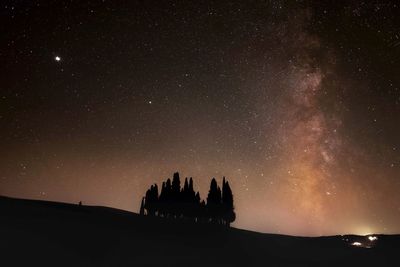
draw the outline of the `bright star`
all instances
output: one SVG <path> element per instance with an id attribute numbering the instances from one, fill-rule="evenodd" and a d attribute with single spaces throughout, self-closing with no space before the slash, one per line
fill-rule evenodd
<path id="1" fill-rule="evenodd" d="M 56 60 L 57 62 L 61 61 L 61 58 L 59 56 L 55 56 L 54 60 L 55 58 L 55 62 Z"/>

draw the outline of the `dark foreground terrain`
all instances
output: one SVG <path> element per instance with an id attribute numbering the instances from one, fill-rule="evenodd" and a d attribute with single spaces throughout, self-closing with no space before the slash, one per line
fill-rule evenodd
<path id="1" fill-rule="evenodd" d="M 14 199 L 0 196 L 0 266 L 208 266 L 400 266 L 400 236 L 390 236 L 378 235 L 378 240 L 370 241 L 365 236 L 338 236 L 315 238 L 306 238 L 256 233 L 232 228 L 228 229 L 214 226 L 180 222 L 140 216 L 136 214 L 104 207 L 81 206 L 61 203 Z M 364 247 L 351 246 L 352 242 L 360 242 Z"/>

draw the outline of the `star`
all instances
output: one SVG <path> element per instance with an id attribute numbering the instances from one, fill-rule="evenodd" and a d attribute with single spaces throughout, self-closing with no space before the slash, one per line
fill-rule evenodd
<path id="1" fill-rule="evenodd" d="M 55 56 L 54 59 L 55 61 L 60 62 L 61 61 L 61 57 L 57 56 Z"/>

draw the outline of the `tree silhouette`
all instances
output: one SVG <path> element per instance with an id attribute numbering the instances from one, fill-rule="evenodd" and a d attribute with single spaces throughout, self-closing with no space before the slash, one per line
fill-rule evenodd
<path id="1" fill-rule="evenodd" d="M 225 182 L 225 177 L 223 177 L 222 194 L 222 212 L 223 212 L 222 216 L 225 224 L 228 226 L 235 220 L 236 216 L 234 210 L 233 199 L 233 195 L 230 187 L 228 182 L 226 180 Z"/>
<path id="2" fill-rule="evenodd" d="M 215 178 L 214 177 L 211 181 L 210 188 L 207 198 L 207 210 L 209 217 L 210 222 L 219 223 L 221 218 L 220 214 L 221 206 L 221 191 L 216 182 Z"/>
<path id="3" fill-rule="evenodd" d="M 165 217 L 166 211 L 165 201 L 166 193 L 166 184 L 164 181 L 162 184 L 161 191 L 159 196 L 158 205 L 158 215 L 162 217 Z"/>
<path id="4" fill-rule="evenodd" d="M 167 217 L 171 216 L 172 212 L 172 187 L 171 180 L 168 178 L 165 184 L 165 198 L 163 201 L 164 207 L 165 217 Z"/>
<path id="5" fill-rule="evenodd" d="M 147 190 L 145 198 L 145 202 L 144 206 L 147 211 L 147 214 L 153 216 L 155 216 L 157 211 L 158 193 L 158 188 L 156 183 L 154 186 L 153 184 L 149 190 Z"/>
<path id="6" fill-rule="evenodd" d="M 183 187 L 181 188 L 180 176 L 178 172 L 173 174 L 172 182 L 169 178 L 164 182 L 162 182 L 161 191 L 158 195 L 158 188 L 157 184 L 152 185 L 146 192 L 145 197 L 142 198 L 140 209 L 140 214 L 144 215 L 189 220 L 200 223 L 205 222 L 218 224 L 222 224 L 228 226 L 235 220 L 235 215 L 233 201 L 233 194 L 228 182 L 223 177 L 222 189 L 219 187 L 215 178 L 211 179 L 210 188 L 207 197 L 207 202 L 201 200 L 199 192 L 194 191 L 192 176 L 191 178 L 185 178 Z"/>
<path id="7" fill-rule="evenodd" d="M 144 202 L 145 198 L 143 197 L 141 202 L 140 211 L 140 215 L 146 215 L 144 214 L 145 212 Z"/>
<path id="8" fill-rule="evenodd" d="M 193 220 L 196 220 L 196 214 L 197 216 L 196 210 L 198 206 L 200 203 L 200 194 L 199 197 L 198 195 L 199 199 L 196 198 L 196 194 L 193 188 L 193 180 L 190 176 L 188 188 L 186 195 L 187 201 L 186 200 L 186 205 L 187 213 L 186 211 L 187 216 Z"/>
<path id="9" fill-rule="evenodd" d="M 181 214 L 181 209 L 180 205 L 181 197 L 180 180 L 179 173 L 177 172 L 175 173 L 174 173 L 172 182 L 171 191 L 171 197 L 172 203 L 171 207 L 172 215 L 174 218 L 179 218 Z"/>
<path id="10" fill-rule="evenodd" d="M 179 174 L 177 171 L 175 174 L 174 172 L 172 183 L 172 192 L 174 196 L 179 196 L 180 190 L 180 179 Z"/>
<path id="11" fill-rule="evenodd" d="M 185 217 L 189 217 L 190 210 L 189 209 L 190 202 L 189 191 L 189 186 L 187 178 L 185 178 L 183 190 L 182 188 L 180 196 L 181 212 L 184 218 Z"/>

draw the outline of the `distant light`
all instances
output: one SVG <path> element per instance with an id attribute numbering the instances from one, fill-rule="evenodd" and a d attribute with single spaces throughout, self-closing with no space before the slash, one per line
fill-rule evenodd
<path id="1" fill-rule="evenodd" d="M 358 242 L 354 242 L 350 245 L 357 246 L 362 246 L 362 243 Z"/>
<path id="2" fill-rule="evenodd" d="M 59 62 L 60 60 L 61 62 L 61 58 L 59 56 L 55 56 L 55 61 Z"/>
<path id="3" fill-rule="evenodd" d="M 152 104 L 152 103 L 151 99 L 149 102 L 148 100 L 148 104 Z"/>
<path id="4" fill-rule="evenodd" d="M 370 241 L 374 241 L 378 239 L 376 236 L 368 236 L 368 238 Z"/>
<path id="5" fill-rule="evenodd" d="M 369 227 L 367 226 L 360 226 L 354 231 L 352 231 L 359 235 L 366 236 L 366 237 L 370 235 L 374 235 L 375 231 Z"/>

